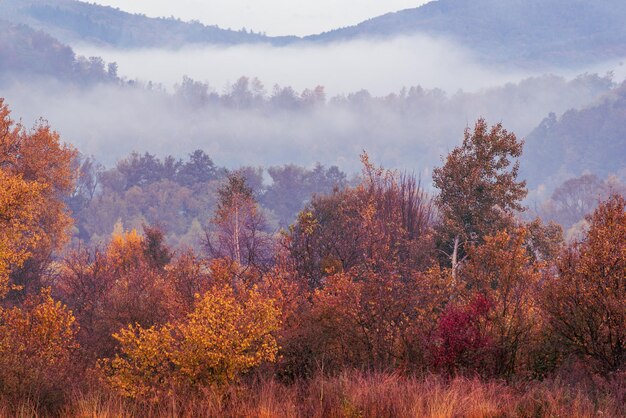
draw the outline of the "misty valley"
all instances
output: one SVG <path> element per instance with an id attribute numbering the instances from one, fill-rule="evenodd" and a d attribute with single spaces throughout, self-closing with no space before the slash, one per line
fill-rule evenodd
<path id="1" fill-rule="evenodd" d="M 625 416 L 626 410 L 626 70 L 625 4 L 617 0 L 422 0 L 351 26 L 310 34 L 269 35 L 260 29 L 227 29 L 208 21 L 152 16 L 163 3 L 138 2 L 130 14 L 118 0 L 0 0 L 0 416 L 125 416 L 430 417 Z M 292 18 L 324 22 L 322 3 Z M 182 15 L 210 6 L 186 0 L 175 6 Z M 353 0 L 338 0 L 334 14 L 357 7 Z M 275 0 L 262 0 L 268 16 L 280 7 Z M 285 33 L 277 17 L 270 33 Z M 236 18 L 235 2 L 222 12 Z"/>

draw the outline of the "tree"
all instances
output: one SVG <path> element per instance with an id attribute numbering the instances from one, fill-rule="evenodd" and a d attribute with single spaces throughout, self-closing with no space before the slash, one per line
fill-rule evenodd
<path id="1" fill-rule="evenodd" d="M 89 239 L 88 232 L 84 229 L 85 221 L 84 216 L 86 210 L 96 195 L 99 184 L 99 177 L 104 168 L 91 157 L 88 157 L 81 154 L 77 154 L 72 163 L 72 168 L 76 176 L 76 181 L 74 189 L 71 194 L 66 198 L 66 205 L 71 212 L 78 229 L 78 238 L 85 240 Z"/>
<path id="2" fill-rule="evenodd" d="M 8 108 L 0 98 L 0 175 L 2 179 L 0 193 L 0 221 L 3 227 L 0 233 L 0 293 L 2 293 L 2 269 L 5 276 L 10 268 L 12 283 L 28 288 L 34 295 L 38 293 L 41 286 L 41 274 L 48 264 L 52 252 L 62 247 L 67 241 L 72 220 L 64 202 L 74 190 L 74 172 L 71 165 L 77 155 L 73 149 L 60 143 L 59 135 L 41 120 L 30 132 L 11 120 Z"/>
<path id="3" fill-rule="evenodd" d="M 402 274 L 429 267 L 432 256 L 432 201 L 415 177 L 376 167 L 369 160 L 365 153 L 362 157 L 363 167 L 362 182 L 355 187 L 338 190 L 327 196 L 314 196 L 311 202 L 300 214 L 296 223 L 290 230 L 289 250 L 300 275 L 307 279 L 312 288 L 323 286 L 324 278 L 367 263 L 381 271 L 385 270 L 387 263 L 392 263 Z"/>
<path id="4" fill-rule="evenodd" d="M 51 253 L 65 243 L 71 219 L 63 202 L 73 188 L 71 163 L 75 155 L 73 150 L 60 145 L 58 136 L 42 122 L 29 132 L 9 118 L 9 111 L 0 98 L 0 303 L 0 387 L 0 395 L 20 401 L 27 397 L 35 397 L 46 406 L 61 394 L 71 366 L 70 354 L 75 345 L 75 321 L 71 312 L 51 298 L 49 289 L 41 289 L 43 270 Z M 9 307 L 18 297 L 6 301 L 7 291 L 20 289 L 33 283 L 22 304 Z"/>
<path id="5" fill-rule="evenodd" d="M 512 225 L 513 214 L 517 211 L 523 211 L 521 201 L 527 193 L 524 181 L 517 181 L 519 162 L 512 163 L 511 159 L 519 157 L 522 153 L 523 143 L 517 140 L 515 134 L 507 132 L 499 123 L 489 129 L 484 119 L 480 119 L 476 122 L 473 133 L 467 128 L 464 135 L 463 144 L 452 151 L 447 157 L 443 166 L 435 169 L 433 173 L 433 183 L 441 191 L 436 200 L 441 222 L 438 228 L 440 248 L 450 259 L 454 275 L 458 271 L 458 262 L 466 256 L 465 247 L 467 243 L 482 243 L 483 237 Z"/>
<path id="6" fill-rule="evenodd" d="M 20 176 L 11 175 L 0 168 L 0 183 L 2 187 L 0 191 L 0 299 L 2 299 L 10 289 L 9 274 L 12 268 L 21 266 L 30 255 L 33 248 L 44 232 L 39 227 L 37 220 L 41 215 L 44 200 L 41 192 L 43 188 L 42 184 L 25 182 Z"/>
<path id="7" fill-rule="evenodd" d="M 447 275 L 437 269 L 430 269 L 433 260 L 430 199 L 414 177 L 374 166 L 366 155 L 362 154 L 363 171 L 361 183 L 355 187 L 337 190 L 331 196 L 315 196 L 310 204 L 301 214 L 286 240 L 296 276 L 311 293 L 312 306 L 308 314 L 305 309 L 303 332 L 308 342 L 298 345 L 307 347 L 312 358 L 333 367 L 354 366 L 374 369 L 419 367 L 424 364 L 425 342 L 433 329 L 437 313 L 445 306 L 451 293 Z"/>
<path id="8" fill-rule="evenodd" d="M 193 79 L 185 75 L 180 85 L 175 85 L 174 90 L 175 88 L 174 96 L 183 103 L 192 108 L 200 108 L 208 104 L 211 96 L 208 84 L 193 80 Z"/>
<path id="9" fill-rule="evenodd" d="M 500 376 L 512 376 L 525 361 L 532 347 L 532 343 L 541 321 L 538 315 L 537 291 L 542 275 L 543 264 L 537 261 L 528 248 L 529 234 L 526 228 L 521 227 L 509 231 L 500 231 L 491 236 L 485 236 L 483 245 L 473 245 L 468 247 L 469 260 L 464 264 L 459 273 L 468 292 L 481 295 L 491 302 L 486 328 L 492 345 L 492 372 Z"/>
<path id="10" fill-rule="evenodd" d="M 367 265 L 328 277 L 323 288 L 313 291 L 312 321 L 307 325 L 311 328 L 309 344 L 316 360 L 325 362 L 333 368 L 350 367 L 380 370 L 399 369 L 406 370 L 424 368 L 428 346 L 434 335 L 438 315 L 445 307 L 454 291 L 448 272 L 434 269 L 423 272 L 415 272 L 410 276 L 401 277 L 392 271 L 376 273 Z"/>
<path id="11" fill-rule="evenodd" d="M 116 343 L 111 335 L 122 327 L 132 324 L 148 327 L 156 325 L 161 325 L 174 318 L 182 316 L 187 312 L 181 305 L 181 300 L 175 288 L 175 282 L 167 268 L 171 256 L 169 250 L 164 246 L 158 229 L 146 227 L 144 237 L 134 230 L 127 232 L 121 231 L 114 233 L 105 251 L 78 250 L 70 253 L 61 264 L 55 288 L 59 296 L 76 314 L 76 318 L 82 329 L 78 335 L 82 350 L 82 358 L 88 361 L 94 361 L 96 357 L 108 356 L 113 352 Z"/>
<path id="12" fill-rule="evenodd" d="M 568 180 L 555 189 L 550 200 L 554 203 L 554 211 L 558 221 L 567 229 L 578 222 L 584 219 L 587 215 L 591 214 L 601 200 L 606 199 L 610 193 L 606 184 L 596 176 L 588 174 L 580 177 Z"/>
<path id="13" fill-rule="evenodd" d="M 191 186 L 196 183 L 205 183 L 211 180 L 217 179 L 220 173 L 211 158 L 202 150 L 197 150 L 189 155 L 189 161 L 181 165 L 177 175 L 177 182 L 183 185 Z"/>
<path id="14" fill-rule="evenodd" d="M 227 257 L 234 261 L 241 266 L 266 267 L 271 259 L 270 250 L 270 239 L 263 230 L 265 226 L 265 219 L 258 207 L 253 195 L 253 191 L 247 184 L 243 176 L 236 173 L 228 177 L 225 184 L 218 191 L 218 205 L 212 221 L 213 229 L 206 231 L 205 245 L 210 254 L 215 258 Z"/>
<path id="15" fill-rule="evenodd" d="M 614 195 L 600 205 L 589 219 L 590 227 L 586 238 L 566 251 L 558 264 L 559 274 L 546 283 L 543 298 L 543 307 L 548 316 L 551 327 L 561 338 L 570 351 L 586 359 L 591 359 L 596 367 L 605 371 L 620 370 L 626 363 L 626 201 L 622 196 Z"/>
<path id="16" fill-rule="evenodd" d="M 343 189 L 347 184 L 346 175 L 335 166 L 327 168 L 318 163 L 311 171 L 295 165 L 287 165 L 280 167 L 271 167 L 266 171 L 272 179 L 272 183 L 263 195 L 261 203 L 277 215 L 281 226 L 286 227 L 295 221 L 297 215 L 311 199 L 313 195 L 326 195 L 332 193 L 334 189 Z"/>

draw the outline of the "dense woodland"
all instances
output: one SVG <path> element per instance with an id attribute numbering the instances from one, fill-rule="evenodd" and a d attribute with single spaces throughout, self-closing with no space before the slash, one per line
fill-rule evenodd
<path id="1" fill-rule="evenodd" d="M 621 416 L 626 413 L 626 203 L 623 186 L 616 177 L 605 181 L 588 175 L 565 182 L 543 206 L 546 221 L 533 218 L 523 202 L 529 190 L 518 172 L 525 144 L 500 124 L 490 125 L 482 118 L 458 136 L 460 140 L 432 173 L 433 192 L 411 174 L 378 167 L 366 153 L 361 154 L 362 174 L 350 180 L 336 167 L 273 167 L 269 186 L 256 169 L 227 170 L 217 166 L 203 150 L 192 153 L 186 160 L 135 153 L 107 171 L 81 155 L 43 122 L 28 130 L 11 119 L 8 106 L 0 102 L 0 414 L 54 414 L 82 416 Z M 562 226 L 549 220 L 549 216 L 575 231 L 565 240 Z M 197 244 L 182 238 L 196 228 Z"/>

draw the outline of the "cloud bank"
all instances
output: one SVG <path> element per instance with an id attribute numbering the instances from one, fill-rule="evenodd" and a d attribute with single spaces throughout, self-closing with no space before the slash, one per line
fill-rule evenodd
<path id="1" fill-rule="evenodd" d="M 235 81 L 241 74 L 261 78 L 270 87 L 275 84 L 290 85 L 298 90 L 317 85 L 324 85 L 330 94 L 344 94 L 366 88 L 374 94 L 380 95 L 399 90 L 404 86 L 421 85 L 428 88 L 439 88 L 453 92 L 459 89 L 472 90 L 499 85 L 527 77 L 531 73 L 515 71 L 502 71 L 481 66 L 469 53 L 449 42 L 424 36 L 412 36 L 386 40 L 360 40 L 324 45 L 311 44 L 282 47 L 274 47 L 267 45 L 248 45 L 229 47 L 201 47 L 176 50 L 115 50 L 81 46 L 75 47 L 78 53 L 88 56 L 102 56 L 107 61 L 118 61 L 122 73 L 128 77 L 160 82 L 171 88 L 185 74 L 197 80 L 207 81 L 218 90 Z"/>
<path id="2" fill-rule="evenodd" d="M 220 165 L 235 167 L 242 165 L 278 165 L 292 163 L 310 166 L 317 162 L 338 165 L 349 173 L 359 170 L 358 155 L 364 148 L 385 166 L 426 173 L 462 139 L 464 129 L 483 116 L 491 123 L 503 122 L 505 127 L 523 137 L 529 133 L 552 111 L 558 115 L 569 109 L 588 105 L 613 86 L 610 81 L 597 76 L 576 77 L 577 69 L 561 76 L 529 74 L 484 67 L 470 54 L 448 42 L 420 36 L 383 40 L 362 40 L 324 46 L 272 47 L 267 45 L 136 51 L 102 50 L 84 46 L 77 49 L 82 54 L 103 56 L 107 61 L 118 61 L 123 76 L 144 81 L 133 85 L 99 85 L 88 88 L 73 87 L 56 82 L 25 80 L 4 87 L 0 94 L 27 125 L 42 116 L 70 143 L 109 166 L 132 151 L 182 156 L 196 149 L 204 149 Z M 241 75 L 260 78 L 265 89 L 256 88 L 262 97 L 254 105 L 240 105 L 228 98 Z M 212 95 L 202 91 L 203 84 L 196 93 L 207 96 L 198 102 L 174 93 L 184 74 L 209 85 Z M 325 87 L 327 100 L 312 106 L 297 103 L 304 88 L 314 89 L 318 84 Z M 164 84 L 164 89 L 140 87 L 148 80 Z M 294 90 L 275 90 L 274 85 L 291 86 Z"/>

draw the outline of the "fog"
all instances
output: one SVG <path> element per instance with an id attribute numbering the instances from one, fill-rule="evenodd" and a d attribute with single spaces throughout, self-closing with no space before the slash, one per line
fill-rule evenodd
<path id="1" fill-rule="evenodd" d="M 95 3 L 116 7 L 129 12 L 145 14 L 154 17 L 166 17 L 173 16 L 186 20 L 198 20 L 206 24 L 215 24 L 221 27 L 239 29 L 243 27 L 257 31 L 262 31 L 270 35 L 308 35 L 358 23 L 364 20 L 386 13 L 419 6 L 429 1 L 426 0 L 254 0 L 131 0 L 96 0 Z"/>
<path id="2" fill-rule="evenodd" d="M 359 170 L 358 156 L 364 149 L 385 166 L 426 173 L 462 139 L 464 129 L 483 116 L 490 123 L 502 122 L 506 128 L 524 138 L 552 111 L 558 116 L 569 109 L 590 105 L 614 85 L 609 79 L 594 75 L 576 76 L 590 69 L 574 69 L 558 75 L 535 74 L 483 66 L 474 56 L 450 43 L 421 36 L 382 41 L 355 41 L 324 46 L 273 47 L 264 45 L 251 46 L 190 48 L 174 51 L 153 50 L 135 51 L 103 50 L 85 46 L 76 48 L 79 54 L 102 56 L 107 61 L 117 61 L 123 82 L 83 87 L 64 85 L 57 81 L 23 80 L 3 87 L 0 96 L 6 98 L 15 116 L 28 125 L 42 116 L 70 143 L 108 166 L 133 151 L 170 154 L 180 157 L 197 149 L 204 149 L 217 164 L 232 167 L 243 165 L 278 165 L 292 163 L 308 166 L 318 162 L 352 172 Z M 616 81 L 621 81 L 623 67 L 618 62 L 592 68 L 600 74 L 609 69 L 619 69 Z M 197 81 L 180 88 L 184 74 Z M 251 77 L 249 82 L 235 85 L 241 76 Z M 324 86 L 325 94 L 313 91 L 317 86 Z M 252 81 L 255 76 L 263 83 Z"/>
<path id="3" fill-rule="evenodd" d="M 462 89 L 470 91 L 520 80 L 531 74 L 512 70 L 505 71 L 484 67 L 470 54 L 452 43 L 423 36 L 412 36 L 386 40 L 362 40 L 324 45 L 307 44 L 287 47 L 274 47 L 267 45 L 185 48 L 178 50 L 121 50 L 101 49 L 90 46 L 76 46 L 77 53 L 87 56 L 102 56 L 105 60 L 119 62 L 121 73 L 131 78 L 158 81 L 171 88 L 185 74 L 195 79 L 206 81 L 219 91 L 242 75 L 256 76 L 271 88 L 274 84 L 289 85 L 299 90 L 316 85 L 324 85 L 330 95 L 350 93 L 365 88 L 374 94 L 383 95 L 405 87 L 419 84 L 427 88 L 439 88 L 452 92 Z"/>
<path id="4" fill-rule="evenodd" d="M 244 108 L 233 106 L 231 96 L 218 97 L 199 106 L 180 95 L 172 95 L 139 87 L 101 85 L 85 89 L 52 82 L 31 82 L 12 85 L 2 91 L 15 117 L 21 117 L 26 126 L 42 115 L 61 135 L 64 141 L 74 144 L 84 154 L 92 155 L 109 167 L 132 151 L 182 156 L 196 149 L 204 149 L 217 164 L 232 167 L 244 165 L 280 165 L 290 163 L 310 166 L 319 161 L 327 165 L 335 164 L 347 172 L 355 172 L 359 169 L 358 154 L 366 149 L 378 163 L 425 174 L 454 146 L 461 142 L 464 128 L 473 124 L 478 117 L 485 116 L 490 123 L 502 121 L 506 128 L 523 136 L 532 130 L 550 111 L 559 114 L 572 107 L 580 107 L 592 102 L 608 89 L 607 81 L 596 77 L 582 78 L 570 81 L 554 76 L 545 76 L 473 93 L 456 93 L 449 96 L 442 91 L 415 89 L 382 98 L 375 98 L 364 92 L 312 105 L 287 104 L 268 97 Z"/>

